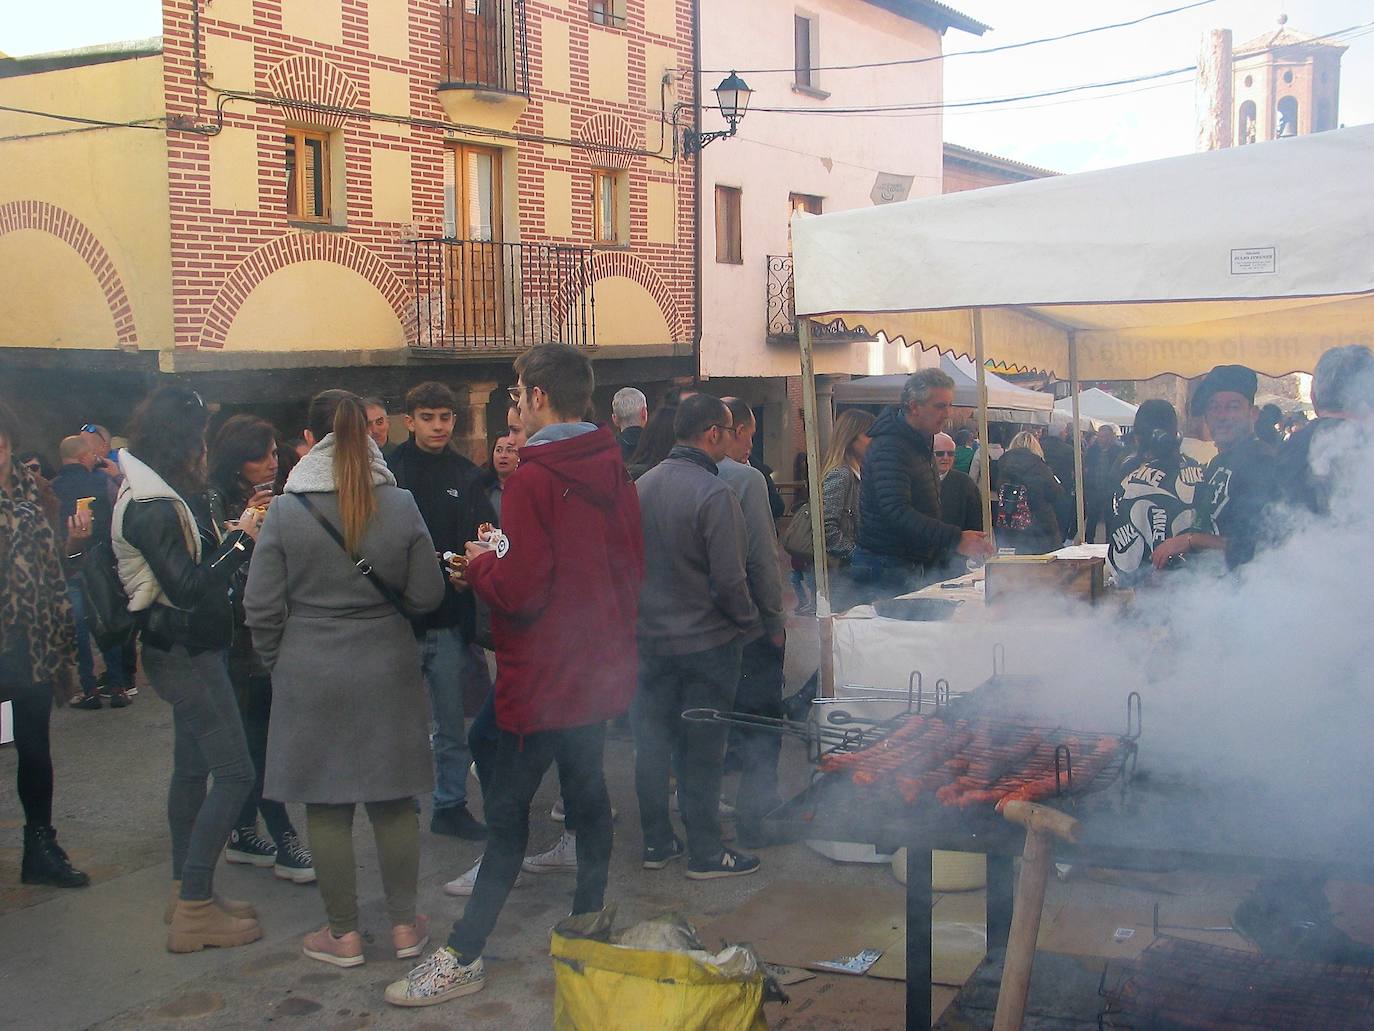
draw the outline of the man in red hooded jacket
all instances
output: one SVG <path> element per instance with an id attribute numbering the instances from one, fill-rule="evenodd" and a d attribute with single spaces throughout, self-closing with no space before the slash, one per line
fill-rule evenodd
<path id="1" fill-rule="evenodd" d="M 520 870 L 527 843 L 531 801 L 550 763 L 557 762 L 567 818 L 576 825 L 577 880 L 571 913 L 598 912 L 603 906 L 612 842 L 612 816 L 603 772 L 604 722 L 626 711 L 635 690 L 638 663 L 635 630 L 644 559 L 638 500 L 611 430 L 582 421 L 595 385 L 590 361 L 571 346 L 553 344 L 536 346 L 516 360 L 517 387 L 511 389 L 529 442 L 520 450 L 520 468 L 505 482 L 501 533 L 493 543 L 468 543 L 466 581 L 490 609 L 498 667 L 494 698 L 499 740 L 490 744 L 490 773 L 482 784 L 489 837 L 471 899 L 446 944 L 385 992 L 389 1003 L 423 1007 L 481 990 L 486 980 L 480 954 Z"/>

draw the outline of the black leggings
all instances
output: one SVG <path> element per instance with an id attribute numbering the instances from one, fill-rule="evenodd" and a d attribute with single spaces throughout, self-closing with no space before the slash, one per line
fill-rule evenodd
<path id="1" fill-rule="evenodd" d="M 53 698 L 51 684 L 30 684 L 18 691 L 13 699 L 13 719 L 14 739 L 17 755 L 17 789 L 24 812 L 26 824 L 30 826 L 47 826 L 51 824 L 54 781 L 49 732 Z"/>
<path id="2" fill-rule="evenodd" d="M 255 827 L 257 814 L 261 812 L 268 833 L 280 848 L 285 834 L 294 831 L 285 804 L 263 798 L 268 736 L 272 698 L 271 680 L 267 676 L 240 672 L 231 665 L 230 672 L 250 754 L 256 773 L 253 787 L 240 813 L 236 827 Z"/>

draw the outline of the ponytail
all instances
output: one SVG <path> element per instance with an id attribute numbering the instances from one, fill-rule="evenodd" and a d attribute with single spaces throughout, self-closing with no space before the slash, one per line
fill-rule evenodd
<path id="1" fill-rule="evenodd" d="M 338 497 L 344 539 L 349 551 L 356 554 L 376 507 L 373 491 L 371 457 L 372 445 L 367 433 L 364 403 L 351 392 L 336 389 L 322 392 L 312 400 L 307 413 L 307 425 L 317 442 L 330 433 L 334 435 L 333 475 Z"/>
<path id="2" fill-rule="evenodd" d="M 341 518 L 343 535 L 350 552 L 357 554 L 363 536 L 376 508 L 372 482 L 371 443 L 367 431 L 365 409 L 357 397 L 349 393 L 336 407 L 333 424 L 334 444 L 333 469 Z"/>

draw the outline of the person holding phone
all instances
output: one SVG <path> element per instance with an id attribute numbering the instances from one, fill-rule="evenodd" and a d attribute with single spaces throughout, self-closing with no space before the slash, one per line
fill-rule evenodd
<path id="1" fill-rule="evenodd" d="M 129 447 L 119 456 L 126 479 L 113 511 L 112 542 L 120 576 L 142 641 L 144 670 L 153 689 L 172 708 L 174 744 L 168 814 L 172 847 L 173 897 L 169 904 L 167 949 L 176 953 L 245 945 L 262 937 L 255 909 L 247 904 L 214 897 L 214 868 L 254 781 L 254 772 L 227 669 L 227 652 L 233 636 L 233 613 L 228 589 L 238 569 L 248 561 L 261 525 L 261 515 L 252 507 L 221 527 L 206 492 L 206 429 L 209 415 L 198 393 L 178 385 L 155 389 L 135 412 Z"/>
<path id="2" fill-rule="evenodd" d="M 233 580 L 234 638 L 229 650 L 229 673 L 256 774 L 254 785 L 240 812 L 235 828 L 231 831 L 225 855 L 227 862 L 271 869 L 276 877 L 302 885 L 316 881 L 312 855 L 294 828 L 284 803 L 263 798 L 272 693 L 271 677 L 256 652 L 244 620 L 243 595 L 249 569 L 246 563 Z M 273 426 L 257 416 L 242 414 L 229 418 L 219 430 L 209 451 L 209 479 L 224 514 L 252 509 L 265 513 L 273 501 L 278 468 L 278 444 Z M 258 834 L 257 818 L 260 812 L 269 837 Z"/>

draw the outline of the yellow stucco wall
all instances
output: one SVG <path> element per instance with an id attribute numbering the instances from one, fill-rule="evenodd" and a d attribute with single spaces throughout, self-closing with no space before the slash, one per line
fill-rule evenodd
<path id="1" fill-rule="evenodd" d="M 156 130 L 108 129 L 6 143 L 0 167 L 0 206 L 14 202 L 41 202 L 65 210 L 91 232 L 108 254 L 131 305 L 138 342 L 143 349 L 172 346 L 171 267 L 165 137 L 159 126 Z M 0 237 L 0 279 L 6 299 L 0 321 L 0 347 L 73 346 L 113 348 L 116 342 L 113 317 L 85 262 L 71 247 L 46 233 L 22 231 Z M 0 104 L 44 111 L 71 112 L 105 120 L 129 121 L 163 117 L 162 58 L 154 56 L 73 69 L 0 79 Z M 50 120 L 0 111 L 0 136 L 50 132 L 63 126 Z"/>
<path id="2" fill-rule="evenodd" d="M 7 342 L 18 346 L 107 349 L 115 340 L 115 323 L 99 283 L 83 259 L 68 244 L 41 230 L 23 229 L 0 236 L 0 272 L 4 277 L 4 289 L 0 291 L 0 331 Z"/>
<path id="3" fill-rule="evenodd" d="M 342 5 L 324 0 L 281 0 L 282 29 L 285 33 L 324 43 L 342 45 Z"/>
<path id="4" fill-rule="evenodd" d="M 541 104 L 543 120 L 543 135 L 548 138 L 568 140 L 572 137 L 570 105 L 556 101 L 547 100 Z M 567 157 L 567 146 L 553 144 L 545 144 L 545 155 L 563 160 Z"/>
<path id="5" fill-rule="evenodd" d="M 259 207 L 258 180 L 258 136 L 256 130 L 237 127 L 226 127 L 210 141 L 210 184 L 211 204 L 214 208 L 256 212 Z"/>
<path id="6" fill-rule="evenodd" d="M 205 4 L 205 14 L 219 20 L 228 21 L 240 24 L 251 24 L 253 19 L 252 0 L 208 0 Z"/>
<path id="7" fill-rule="evenodd" d="M 541 22 L 541 34 L 542 40 L 540 76 L 543 90 L 566 93 L 570 91 L 569 59 L 570 55 L 570 28 L 567 23 L 551 17 L 542 17 Z"/>
<path id="8" fill-rule="evenodd" d="M 410 154 L 405 151 L 385 149 L 379 147 L 372 150 L 372 187 L 373 218 L 378 221 L 409 223 L 413 221 L 412 186 L 412 167 Z"/>
<path id="9" fill-rule="evenodd" d="M 588 44 L 589 92 L 592 98 L 620 104 L 628 103 L 628 41 L 625 35 L 592 27 L 589 32 Z"/>
<path id="10" fill-rule="evenodd" d="M 408 4 L 394 0 L 390 3 L 372 3 L 368 9 L 368 22 L 369 44 L 374 53 L 407 61 L 410 55 L 408 13 Z"/>
<path id="11" fill-rule="evenodd" d="M 546 235 L 556 237 L 570 237 L 572 233 L 572 195 L 573 185 L 571 172 L 558 170 L 546 170 L 544 174 L 544 230 Z"/>
<path id="12" fill-rule="evenodd" d="M 211 33 L 206 36 L 206 77 L 216 88 L 234 91 L 251 91 L 255 90 L 254 49 L 252 42 L 238 39 L 218 33 Z"/>
<path id="13" fill-rule="evenodd" d="M 406 73 L 373 68 L 370 73 L 371 110 L 384 114 L 409 116 L 411 112 L 410 78 Z M 390 134 L 404 135 L 409 133 L 409 127 L 402 124 L 388 122 L 384 130 Z"/>
<path id="14" fill-rule="evenodd" d="M 646 184 L 647 218 L 647 239 L 650 244 L 674 244 L 676 237 L 676 188 L 673 183 L 652 181 Z"/>
<path id="15" fill-rule="evenodd" d="M 680 62 L 678 53 L 670 48 L 650 43 L 645 45 L 645 63 L 644 102 L 645 110 L 660 111 L 660 103 L 664 96 L 661 83 L 664 72 L 677 69 Z M 670 86 L 666 99 L 670 107 L 673 101 L 673 91 Z"/>
<path id="16" fill-rule="evenodd" d="M 603 347 L 627 344 L 667 344 L 673 342 L 671 331 L 653 296 L 640 285 L 627 277 L 614 276 L 598 280 L 594 288 L 597 343 Z"/>
<path id="17" fill-rule="evenodd" d="M 677 0 L 644 0 L 644 9 L 645 27 L 647 31 L 672 38 L 676 36 L 676 18 Z"/>
<path id="18" fill-rule="evenodd" d="M 225 351 L 286 351 L 399 348 L 406 346 L 404 329 L 394 311 L 378 290 L 353 270 L 330 262 L 310 261 L 294 263 L 271 274 L 251 292 L 236 316 L 225 343 Z M 326 303 L 301 304 L 301 297 L 315 297 Z"/>

